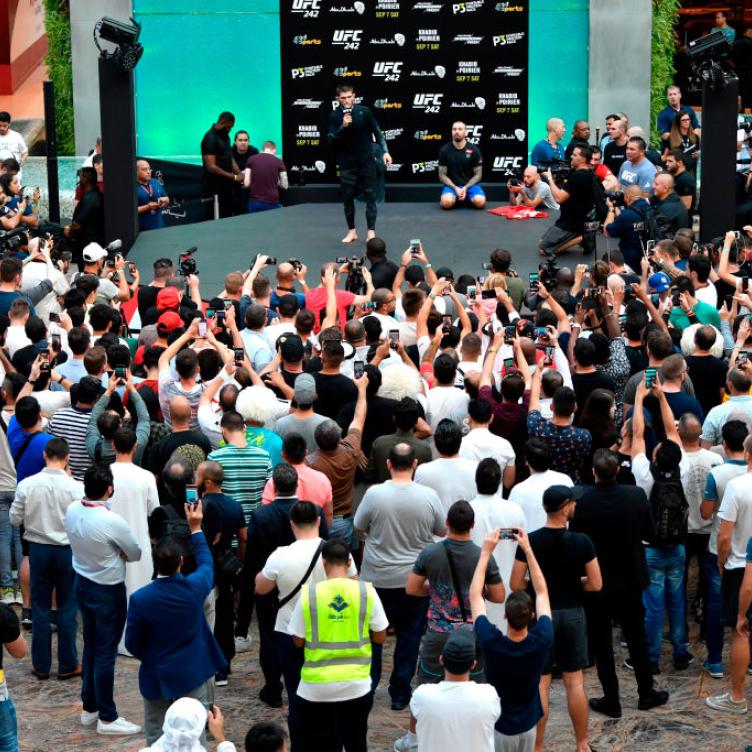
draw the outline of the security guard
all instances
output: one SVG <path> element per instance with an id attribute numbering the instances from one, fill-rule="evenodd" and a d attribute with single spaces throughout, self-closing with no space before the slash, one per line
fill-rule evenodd
<path id="1" fill-rule="evenodd" d="M 298 692 L 301 727 L 311 730 L 304 740 L 304 750 L 328 752 L 344 748 L 346 752 L 365 752 L 367 748 L 367 722 L 373 699 L 370 676 L 372 643 L 382 644 L 385 640 L 388 623 L 381 601 L 370 583 L 349 579 L 347 573 L 350 557 L 347 545 L 343 540 L 335 538 L 326 542 L 321 553 L 327 580 L 304 585 L 289 624 L 289 631 L 297 647 L 304 647 L 304 661 Z"/>

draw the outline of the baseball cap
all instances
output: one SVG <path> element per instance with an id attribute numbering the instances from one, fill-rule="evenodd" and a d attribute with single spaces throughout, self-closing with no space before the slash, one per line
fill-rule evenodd
<path id="1" fill-rule="evenodd" d="M 159 334 L 167 334 L 176 329 L 183 327 L 184 325 L 183 321 L 177 313 L 173 311 L 166 311 L 161 314 L 157 322 L 157 330 Z"/>
<path id="2" fill-rule="evenodd" d="M 107 251 L 99 244 L 95 242 L 91 242 L 83 249 L 82 254 L 84 261 L 89 263 L 93 263 L 107 257 Z"/>
<path id="3" fill-rule="evenodd" d="M 295 400 L 298 404 L 309 405 L 313 403 L 316 397 L 316 383 L 314 377 L 310 374 L 304 373 L 297 376 L 294 385 L 294 396 Z"/>
<path id="4" fill-rule="evenodd" d="M 663 272 L 655 272 L 648 279 L 648 287 L 658 293 L 663 293 L 670 289 L 670 285 L 671 285 L 669 276 Z"/>
<path id="5" fill-rule="evenodd" d="M 177 289 L 173 287 L 165 287 L 160 290 L 157 296 L 156 306 L 158 311 L 160 312 L 168 310 L 177 310 L 179 303 L 179 295 Z"/>
<path id="6" fill-rule="evenodd" d="M 456 674 L 463 674 L 470 670 L 476 658 L 476 648 L 474 636 L 471 630 L 464 629 L 460 629 L 453 632 L 445 644 L 442 650 L 442 654 L 444 666 L 449 673 Z"/>
<path id="7" fill-rule="evenodd" d="M 558 511 L 564 504 L 571 500 L 577 501 L 583 496 L 585 488 L 580 486 L 572 487 L 561 485 L 555 485 L 547 488 L 543 495 L 543 506 L 546 512 L 550 513 Z"/>
<path id="8" fill-rule="evenodd" d="M 282 360 L 289 363 L 295 363 L 303 359 L 305 351 L 302 341 L 299 336 L 291 334 L 284 334 L 277 338 L 276 345 L 281 354 Z"/>

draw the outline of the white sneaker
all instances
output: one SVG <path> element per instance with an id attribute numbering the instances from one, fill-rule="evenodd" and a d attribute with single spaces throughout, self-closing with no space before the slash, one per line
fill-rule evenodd
<path id="1" fill-rule="evenodd" d="M 234 638 L 235 646 L 235 652 L 238 653 L 246 652 L 250 650 L 252 643 L 252 639 L 250 635 L 244 636 L 246 637 L 237 636 Z"/>
<path id="2" fill-rule="evenodd" d="M 82 710 L 80 719 L 82 725 L 87 726 L 92 725 L 98 721 L 99 715 L 98 711 L 89 712 L 89 711 Z"/>
<path id="3" fill-rule="evenodd" d="M 115 721 L 109 722 L 97 721 L 97 733 L 103 735 L 133 735 L 141 732 L 141 726 L 130 722 L 119 716 Z"/>
<path id="4" fill-rule="evenodd" d="M 394 742 L 393 748 L 394 752 L 415 752 L 418 750 L 417 737 L 413 736 L 415 741 L 410 740 L 411 735 L 408 732 Z"/>
<path id="5" fill-rule="evenodd" d="M 747 713 L 747 704 L 746 699 L 739 701 L 734 700 L 730 693 L 728 692 L 720 695 L 706 697 L 706 705 L 716 710 L 728 712 L 736 714 L 743 714 Z"/>

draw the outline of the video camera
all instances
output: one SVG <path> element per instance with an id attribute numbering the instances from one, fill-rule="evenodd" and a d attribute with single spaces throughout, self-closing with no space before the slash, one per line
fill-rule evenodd
<path id="1" fill-rule="evenodd" d="M 550 170 L 554 180 L 557 184 L 566 180 L 571 176 L 572 170 L 569 162 L 564 159 L 554 159 L 554 163 L 551 167 Z"/>
<path id="2" fill-rule="evenodd" d="M 29 236 L 25 229 L 19 228 L 7 231 L 0 229 L 0 252 L 4 255 L 11 255 L 17 253 L 21 247 L 27 245 L 29 241 Z"/>
<path id="3" fill-rule="evenodd" d="M 364 257 L 351 256 L 353 257 L 336 257 L 336 263 L 340 265 L 344 264 L 348 264 L 348 274 L 345 286 L 346 289 L 354 294 L 359 295 L 364 293 L 367 287 L 362 271 L 365 261 Z"/>
<path id="4" fill-rule="evenodd" d="M 540 280 L 547 290 L 553 290 L 557 283 L 557 277 L 559 269 L 556 256 L 549 256 L 545 262 L 540 264 L 539 267 Z"/>
<path id="5" fill-rule="evenodd" d="M 178 266 L 180 275 L 185 277 L 198 273 L 196 261 L 193 256 L 198 250 L 197 246 L 193 246 L 185 251 L 181 252 L 178 257 Z"/>
<path id="6" fill-rule="evenodd" d="M 604 198 L 611 201 L 614 207 L 625 207 L 625 197 L 623 191 L 604 191 Z"/>

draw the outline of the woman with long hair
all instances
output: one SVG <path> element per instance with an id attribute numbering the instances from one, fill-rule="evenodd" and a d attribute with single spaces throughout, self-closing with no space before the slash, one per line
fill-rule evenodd
<path id="1" fill-rule="evenodd" d="M 664 162 L 669 152 L 673 150 L 683 151 L 686 168 L 691 172 L 695 172 L 700 150 L 700 139 L 694 131 L 689 113 L 682 110 L 675 115 L 664 151 L 661 158 Z"/>
<path id="2" fill-rule="evenodd" d="M 590 455 L 583 460 L 582 471 L 582 478 L 584 483 L 592 483 L 594 479 L 592 472 L 592 458 L 595 451 L 600 448 L 610 448 L 618 438 L 618 434 L 615 424 L 615 399 L 613 393 L 608 390 L 599 388 L 592 391 L 587 398 L 581 413 L 575 422 L 577 427 L 587 429 L 590 433 L 592 438 Z"/>

